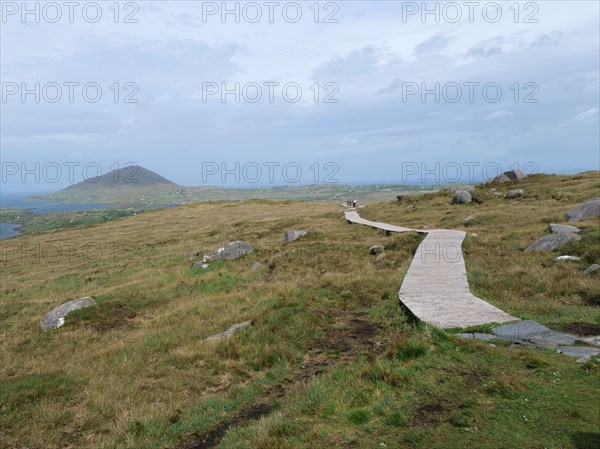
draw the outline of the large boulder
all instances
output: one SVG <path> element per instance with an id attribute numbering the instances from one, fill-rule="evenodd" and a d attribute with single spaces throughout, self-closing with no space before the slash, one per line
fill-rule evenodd
<path id="1" fill-rule="evenodd" d="M 566 233 L 576 233 L 580 232 L 580 229 L 574 226 L 563 224 L 557 224 L 551 223 L 550 226 L 549 224 L 551 233 L 556 234 L 568 232 Z"/>
<path id="2" fill-rule="evenodd" d="M 284 243 L 287 243 L 295 240 L 302 236 L 307 234 L 307 230 L 288 230 L 284 232 L 283 239 Z"/>
<path id="3" fill-rule="evenodd" d="M 528 176 L 527 175 L 526 173 L 520 170 L 508 170 L 510 171 L 506 171 L 502 174 L 504 175 L 510 179 L 511 181 L 515 181 L 523 179 Z"/>
<path id="4" fill-rule="evenodd" d="M 252 246 L 242 241 L 233 241 L 214 251 L 209 253 L 205 253 L 202 258 L 202 263 L 207 263 L 219 260 L 234 260 L 244 255 L 251 253 L 253 250 Z"/>
<path id="5" fill-rule="evenodd" d="M 495 183 L 499 183 L 510 182 L 511 180 L 509 177 L 503 174 L 501 174 L 490 180 L 490 182 Z"/>
<path id="6" fill-rule="evenodd" d="M 573 233 L 559 233 L 557 234 L 549 234 L 542 237 L 531 244 L 527 247 L 525 251 L 537 251 L 535 252 L 544 251 L 549 252 L 560 248 L 570 241 L 575 240 L 579 240 L 582 238 L 578 235 Z"/>
<path id="7" fill-rule="evenodd" d="M 93 298 L 87 296 L 79 299 L 69 301 L 48 312 L 42 319 L 39 324 L 40 328 L 43 332 L 61 327 L 64 324 L 66 315 L 73 311 L 84 308 L 96 305 L 97 304 Z"/>
<path id="8" fill-rule="evenodd" d="M 470 193 L 469 192 L 464 190 L 460 190 L 455 193 L 452 199 L 452 204 L 466 204 L 471 202 L 472 201 L 472 197 Z"/>
<path id="9" fill-rule="evenodd" d="M 520 170 L 509 170 L 504 172 L 489 180 L 488 183 L 502 183 L 506 182 L 517 181 L 527 177 L 527 174 Z"/>
<path id="10" fill-rule="evenodd" d="M 568 220 L 571 222 L 576 221 L 587 220 L 595 218 L 600 216 L 600 197 L 590 200 L 578 206 L 567 212 Z"/>

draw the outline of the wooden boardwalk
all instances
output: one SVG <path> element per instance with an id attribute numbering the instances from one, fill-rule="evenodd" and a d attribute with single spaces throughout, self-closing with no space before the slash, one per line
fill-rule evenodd
<path id="1" fill-rule="evenodd" d="M 362 219 L 356 211 L 345 211 L 345 218 L 350 223 L 366 225 L 388 232 L 403 232 L 414 231 L 428 234 L 419 246 L 401 286 L 399 293 L 400 300 L 418 319 L 441 328 L 458 328 L 491 323 L 503 323 L 519 320 L 475 296 L 470 292 L 462 249 L 462 243 L 466 235 L 465 231 L 440 229 L 428 230 L 419 230 Z"/>

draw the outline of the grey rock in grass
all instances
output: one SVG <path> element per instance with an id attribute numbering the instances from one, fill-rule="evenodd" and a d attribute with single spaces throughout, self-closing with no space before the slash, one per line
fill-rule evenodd
<path id="1" fill-rule="evenodd" d="M 568 221 L 570 222 L 577 221 L 593 219 L 600 216 L 600 197 L 590 200 L 574 208 L 567 212 Z"/>
<path id="2" fill-rule="evenodd" d="M 208 264 L 201 261 L 197 261 L 192 264 L 192 268 L 200 268 L 204 269 L 208 268 L 209 265 Z"/>
<path id="3" fill-rule="evenodd" d="M 255 271 L 259 269 L 261 265 L 258 261 L 256 261 L 252 264 L 251 269 L 253 271 Z"/>
<path id="4" fill-rule="evenodd" d="M 600 336 L 590 336 L 586 337 L 581 337 L 580 340 L 588 344 L 590 344 L 595 346 L 600 347 Z"/>
<path id="5" fill-rule="evenodd" d="M 369 246 L 369 250 L 370 254 L 374 255 L 384 251 L 384 245 L 374 245 L 370 247 Z"/>
<path id="6" fill-rule="evenodd" d="M 540 238 L 528 246 L 525 251 L 537 251 L 535 252 L 544 251 L 549 252 L 560 248 L 570 241 L 575 240 L 579 240 L 582 238 L 574 233 L 560 233 L 558 234 L 549 234 Z"/>
<path id="7" fill-rule="evenodd" d="M 502 173 L 491 180 L 491 182 L 496 183 L 500 183 L 509 182 L 512 180 Z"/>
<path id="8" fill-rule="evenodd" d="M 253 250 L 252 246 L 242 241 L 233 241 L 214 251 L 203 255 L 202 262 L 207 263 L 220 260 L 234 260 L 244 255 L 251 253 Z"/>
<path id="9" fill-rule="evenodd" d="M 526 173 L 520 170 L 508 170 L 510 171 L 506 171 L 502 174 L 504 175 L 510 179 L 511 181 L 515 181 L 523 179 L 527 177 Z"/>
<path id="10" fill-rule="evenodd" d="M 476 332 L 472 332 L 470 333 L 462 333 L 454 334 L 457 336 L 464 339 L 469 339 L 486 340 L 484 341 L 490 340 L 494 340 L 498 338 L 494 335 Z"/>
<path id="11" fill-rule="evenodd" d="M 452 199 L 452 204 L 467 204 L 471 202 L 472 198 L 471 194 L 467 191 L 462 190 L 464 191 L 457 191 L 454 195 Z"/>
<path id="12" fill-rule="evenodd" d="M 559 353 L 573 357 L 578 357 L 577 362 L 581 363 L 585 363 L 590 360 L 594 356 L 600 354 L 600 348 L 595 348 L 583 346 L 560 346 L 555 350 Z"/>
<path id="13" fill-rule="evenodd" d="M 288 230 L 284 232 L 283 239 L 284 243 L 287 243 L 295 240 L 302 236 L 306 235 L 308 231 L 304 230 Z"/>
<path id="14" fill-rule="evenodd" d="M 491 329 L 492 333 L 501 339 L 512 343 L 523 344 L 531 343 L 535 346 L 545 349 L 550 349 L 559 345 L 571 345 L 580 338 L 575 335 L 554 331 L 533 320 L 526 320 L 516 323 L 495 327 Z"/>
<path id="15" fill-rule="evenodd" d="M 488 180 L 488 183 L 502 183 L 516 181 L 523 179 L 528 175 L 520 170 L 510 170 L 498 175 L 494 178 Z"/>
<path id="16" fill-rule="evenodd" d="M 375 262 L 379 262 L 380 261 L 386 257 L 386 253 L 384 252 L 382 252 L 378 254 L 375 260 Z"/>
<path id="17" fill-rule="evenodd" d="M 69 301 L 59 306 L 46 314 L 42 319 L 39 324 L 40 327 L 43 332 L 61 327 L 64 324 L 66 315 L 73 311 L 84 308 L 96 305 L 98 303 L 92 298 L 88 296 L 78 299 Z"/>
<path id="18" fill-rule="evenodd" d="M 512 190 L 507 193 L 506 196 L 507 199 L 512 199 L 519 198 L 523 197 L 524 191 L 521 189 L 515 189 L 517 190 Z"/>
<path id="19" fill-rule="evenodd" d="M 473 221 L 471 220 L 475 219 L 475 217 L 470 215 L 466 217 L 465 217 L 463 221 L 466 222 Z"/>
<path id="20" fill-rule="evenodd" d="M 557 224 L 551 223 L 550 226 L 549 224 L 551 233 L 556 234 L 568 232 L 566 233 L 578 233 L 582 230 L 578 228 L 578 227 L 570 225 L 562 224 Z"/>
<path id="21" fill-rule="evenodd" d="M 593 264 L 589 266 L 584 270 L 584 274 L 591 274 L 599 270 L 600 270 L 600 265 L 598 264 Z"/>
<path id="22" fill-rule="evenodd" d="M 240 323 L 237 323 L 228 328 L 227 330 L 221 333 L 210 336 L 206 338 L 206 341 L 211 341 L 220 339 L 228 337 L 241 330 L 248 327 L 252 324 L 251 320 Z"/>
<path id="23" fill-rule="evenodd" d="M 582 260 L 581 259 L 580 257 L 567 255 L 562 255 L 564 256 L 559 256 L 554 259 L 555 262 L 578 261 Z"/>

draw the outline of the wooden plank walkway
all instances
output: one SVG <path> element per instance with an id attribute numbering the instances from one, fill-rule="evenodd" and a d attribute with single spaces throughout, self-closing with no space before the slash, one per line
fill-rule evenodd
<path id="1" fill-rule="evenodd" d="M 345 218 L 350 223 L 366 225 L 389 232 L 403 232 L 414 231 L 428 234 L 419 246 L 400 288 L 399 295 L 400 300 L 418 319 L 441 328 L 455 328 L 494 323 L 503 323 L 519 320 L 475 296 L 470 292 L 462 249 L 462 243 L 466 235 L 465 231 L 440 229 L 426 230 L 419 230 L 362 219 L 356 211 L 345 211 Z"/>

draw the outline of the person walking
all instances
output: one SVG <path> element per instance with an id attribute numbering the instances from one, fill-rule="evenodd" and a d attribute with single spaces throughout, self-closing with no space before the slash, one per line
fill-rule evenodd
<path id="1" fill-rule="evenodd" d="M 354 208 L 356 208 L 356 204 L 357 202 L 355 198 L 352 202 Z"/>

